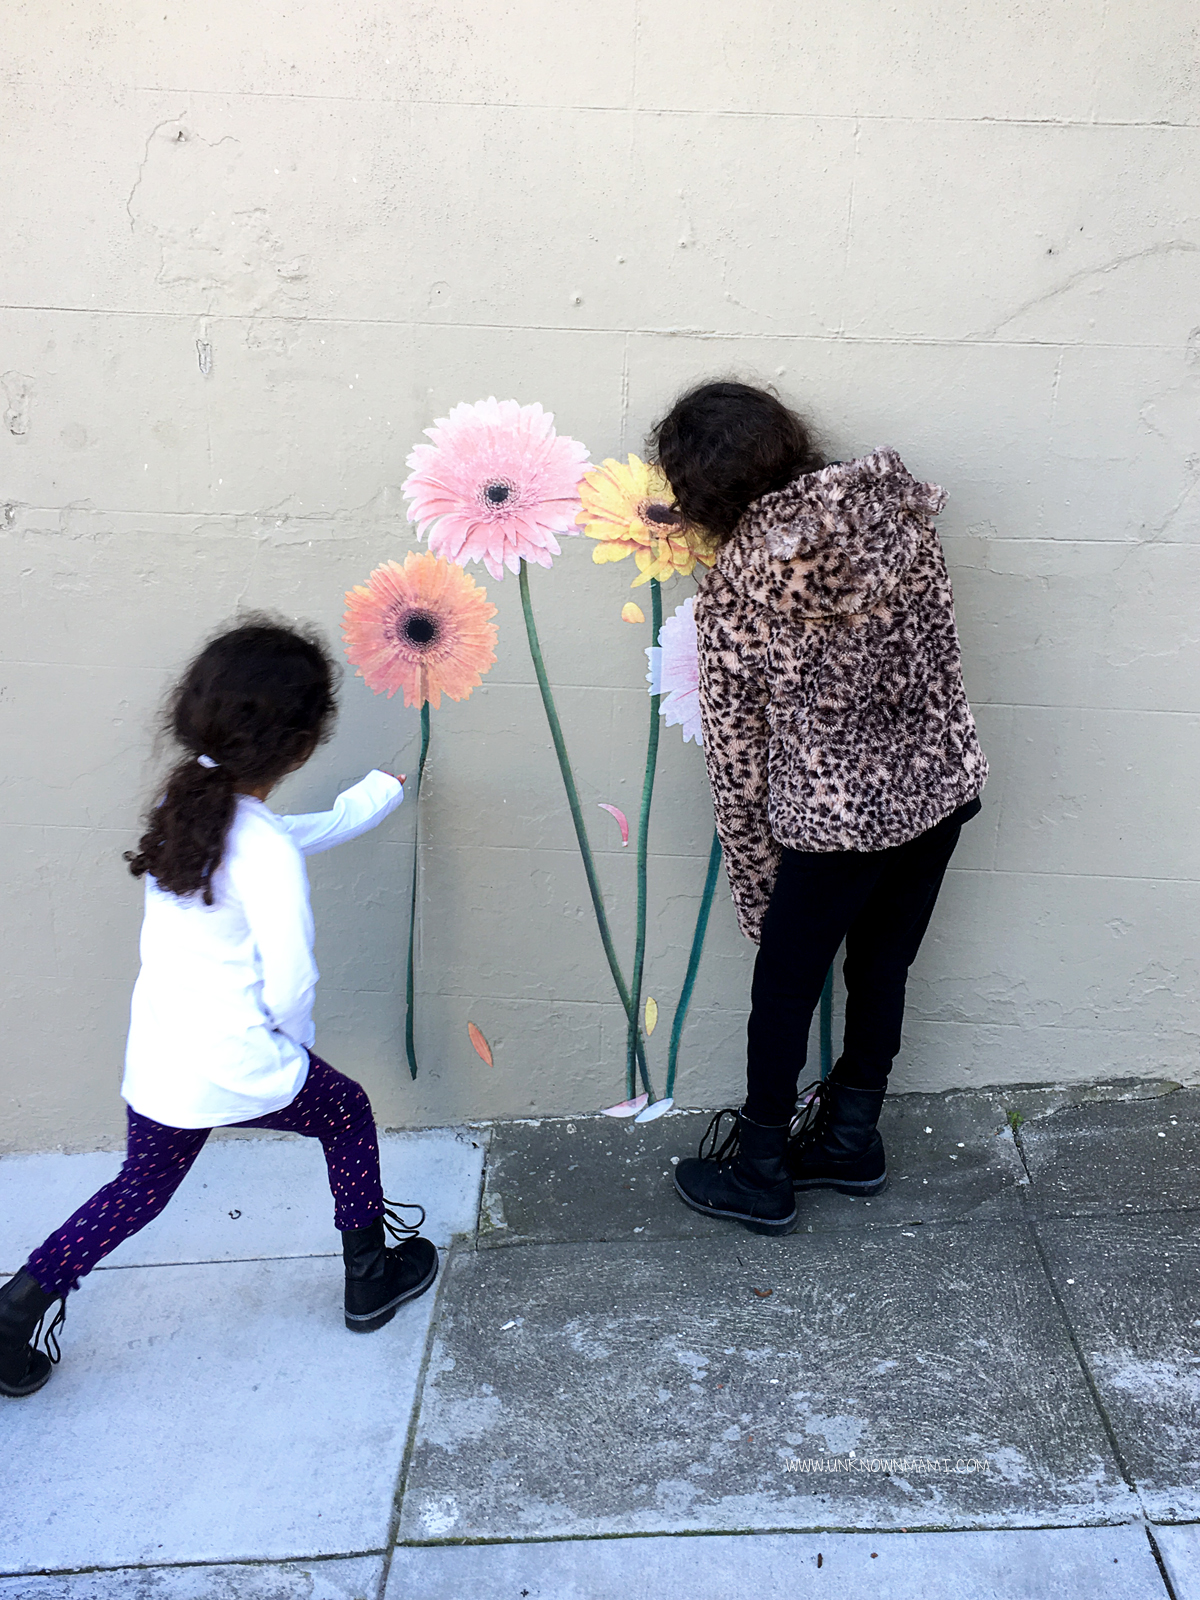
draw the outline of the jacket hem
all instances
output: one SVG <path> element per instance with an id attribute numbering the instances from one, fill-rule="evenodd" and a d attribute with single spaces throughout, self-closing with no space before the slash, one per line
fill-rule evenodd
<path id="1" fill-rule="evenodd" d="M 822 854 L 845 853 L 876 854 L 909 843 L 940 825 L 956 812 L 980 798 L 986 779 L 950 799 L 931 816 L 922 818 L 915 824 L 898 826 L 895 830 L 880 830 L 847 843 L 845 834 L 836 842 L 830 842 L 827 834 L 818 838 L 803 832 L 786 837 L 771 824 L 771 837 L 783 848 L 804 853 Z"/>

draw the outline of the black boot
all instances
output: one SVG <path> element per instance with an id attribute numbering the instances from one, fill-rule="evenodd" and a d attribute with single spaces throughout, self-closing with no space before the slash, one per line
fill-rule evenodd
<path id="1" fill-rule="evenodd" d="M 673 1182 L 682 1201 L 697 1212 L 741 1222 L 748 1230 L 764 1235 L 789 1233 L 797 1220 L 794 1194 L 784 1161 L 789 1125 L 763 1126 L 748 1119 L 743 1112 L 726 1109 L 715 1115 L 701 1142 L 698 1157 L 678 1162 Z M 734 1116 L 734 1126 L 718 1146 L 723 1117 Z"/>
<path id="2" fill-rule="evenodd" d="M 436 1247 L 416 1231 L 426 1216 L 421 1206 L 401 1208 L 422 1210 L 420 1222 L 412 1227 L 400 1221 L 389 1201 L 382 1216 L 365 1228 L 341 1231 L 346 1278 L 344 1307 L 346 1328 L 358 1332 L 372 1332 L 390 1322 L 401 1304 L 422 1294 L 434 1283 L 440 1265 Z M 402 1242 L 390 1248 L 385 1237 L 385 1224 L 391 1236 Z"/>
<path id="3" fill-rule="evenodd" d="M 47 1382 L 60 1357 L 57 1333 L 65 1321 L 65 1299 L 45 1293 L 29 1273 L 22 1269 L 0 1288 L 0 1393 L 10 1397 L 22 1397 L 36 1392 Z M 60 1308 L 45 1333 L 46 1352 L 38 1348 L 45 1313 L 58 1298 Z"/>
<path id="4" fill-rule="evenodd" d="M 815 1086 L 804 1110 L 793 1120 L 786 1161 L 795 1189 L 831 1188 L 848 1195 L 870 1196 L 882 1190 L 887 1182 L 884 1147 L 876 1126 L 886 1092 L 849 1087 L 838 1080 L 836 1065 L 829 1078 Z"/>

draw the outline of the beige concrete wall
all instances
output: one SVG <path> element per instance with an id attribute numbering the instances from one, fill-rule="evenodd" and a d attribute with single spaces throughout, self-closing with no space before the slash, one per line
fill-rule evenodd
<path id="1" fill-rule="evenodd" d="M 889 442 L 952 496 L 943 523 L 977 714 L 994 773 L 915 976 L 898 1088 L 1155 1074 L 1195 1080 L 1200 679 L 1200 183 L 1195 10 L 1188 0 L 847 4 L 658 0 L 336 0 L 161 6 L 129 0 L 31 0 L 9 6 L 4 29 L 0 497 L 3 508 L 3 1144 L 94 1147 L 120 1134 L 119 1073 L 141 895 L 120 864 L 149 782 L 148 727 L 160 692 L 200 635 L 240 607 L 266 605 L 337 628 L 345 588 L 414 545 L 398 487 L 419 431 L 454 403 L 493 394 L 542 401 L 599 458 L 631 448 L 681 383 L 727 371 L 767 380 L 815 416 L 838 455 Z M 469 701 L 437 712 L 425 814 L 418 1082 L 403 1068 L 401 974 L 412 808 L 371 838 L 315 863 L 322 1052 L 364 1080 L 387 1124 L 595 1109 L 622 1094 L 622 1035 L 525 649 L 516 584 L 477 572 L 500 609 L 499 663 Z M 633 861 L 597 802 L 636 810 L 645 734 L 644 633 L 619 621 L 631 566 L 596 568 L 575 540 L 533 591 L 625 964 L 632 948 Z M 700 753 L 665 728 L 653 844 L 647 989 L 665 1009 L 650 1055 L 660 1082 L 712 825 Z M 679 1077 L 682 1101 L 718 1105 L 736 1094 L 751 957 L 721 889 Z M 287 790 L 287 803 L 310 807 L 375 762 L 414 763 L 416 717 L 349 680 L 338 738 Z M 492 1070 L 469 1049 L 468 1018 L 493 1042 Z"/>

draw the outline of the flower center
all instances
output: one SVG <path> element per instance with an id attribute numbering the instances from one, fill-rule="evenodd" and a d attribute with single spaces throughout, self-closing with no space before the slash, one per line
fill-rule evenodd
<path id="1" fill-rule="evenodd" d="M 427 648 L 437 641 L 440 631 L 440 623 L 438 618 L 430 612 L 414 610 L 402 618 L 398 630 L 406 643 L 422 649 Z"/>
<path id="2" fill-rule="evenodd" d="M 483 490 L 483 497 L 490 506 L 499 507 L 505 504 L 513 493 L 513 485 L 502 480 L 498 480 L 487 484 Z"/>
<path id="3" fill-rule="evenodd" d="M 639 508 L 640 519 L 645 523 L 665 527 L 679 528 L 682 520 L 677 509 L 660 501 L 644 501 Z"/>

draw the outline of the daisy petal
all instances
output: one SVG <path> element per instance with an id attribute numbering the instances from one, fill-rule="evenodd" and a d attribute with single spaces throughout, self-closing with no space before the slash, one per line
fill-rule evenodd
<path id="1" fill-rule="evenodd" d="M 644 1093 L 635 1098 L 626 1100 L 609 1107 L 602 1109 L 601 1114 L 612 1117 L 622 1118 L 634 1116 L 646 1106 L 648 1099 L 648 1095 Z"/>
<path id="2" fill-rule="evenodd" d="M 467 1027 L 468 1035 L 473 1048 L 482 1061 L 489 1067 L 494 1065 L 492 1052 L 487 1040 L 479 1028 L 472 1022 L 468 1022 Z"/>
<path id="3" fill-rule="evenodd" d="M 605 810 L 611 814 L 617 822 L 620 830 L 623 848 L 628 845 L 629 835 L 629 826 L 627 818 L 623 811 L 613 805 L 605 803 L 599 803 L 599 808 Z"/>
<path id="4" fill-rule="evenodd" d="M 645 1123 L 653 1121 L 669 1113 L 674 1108 L 674 1097 L 665 1097 L 645 1106 L 643 1110 L 637 1114 L 635 1121 L 639 1123 Z"/>

